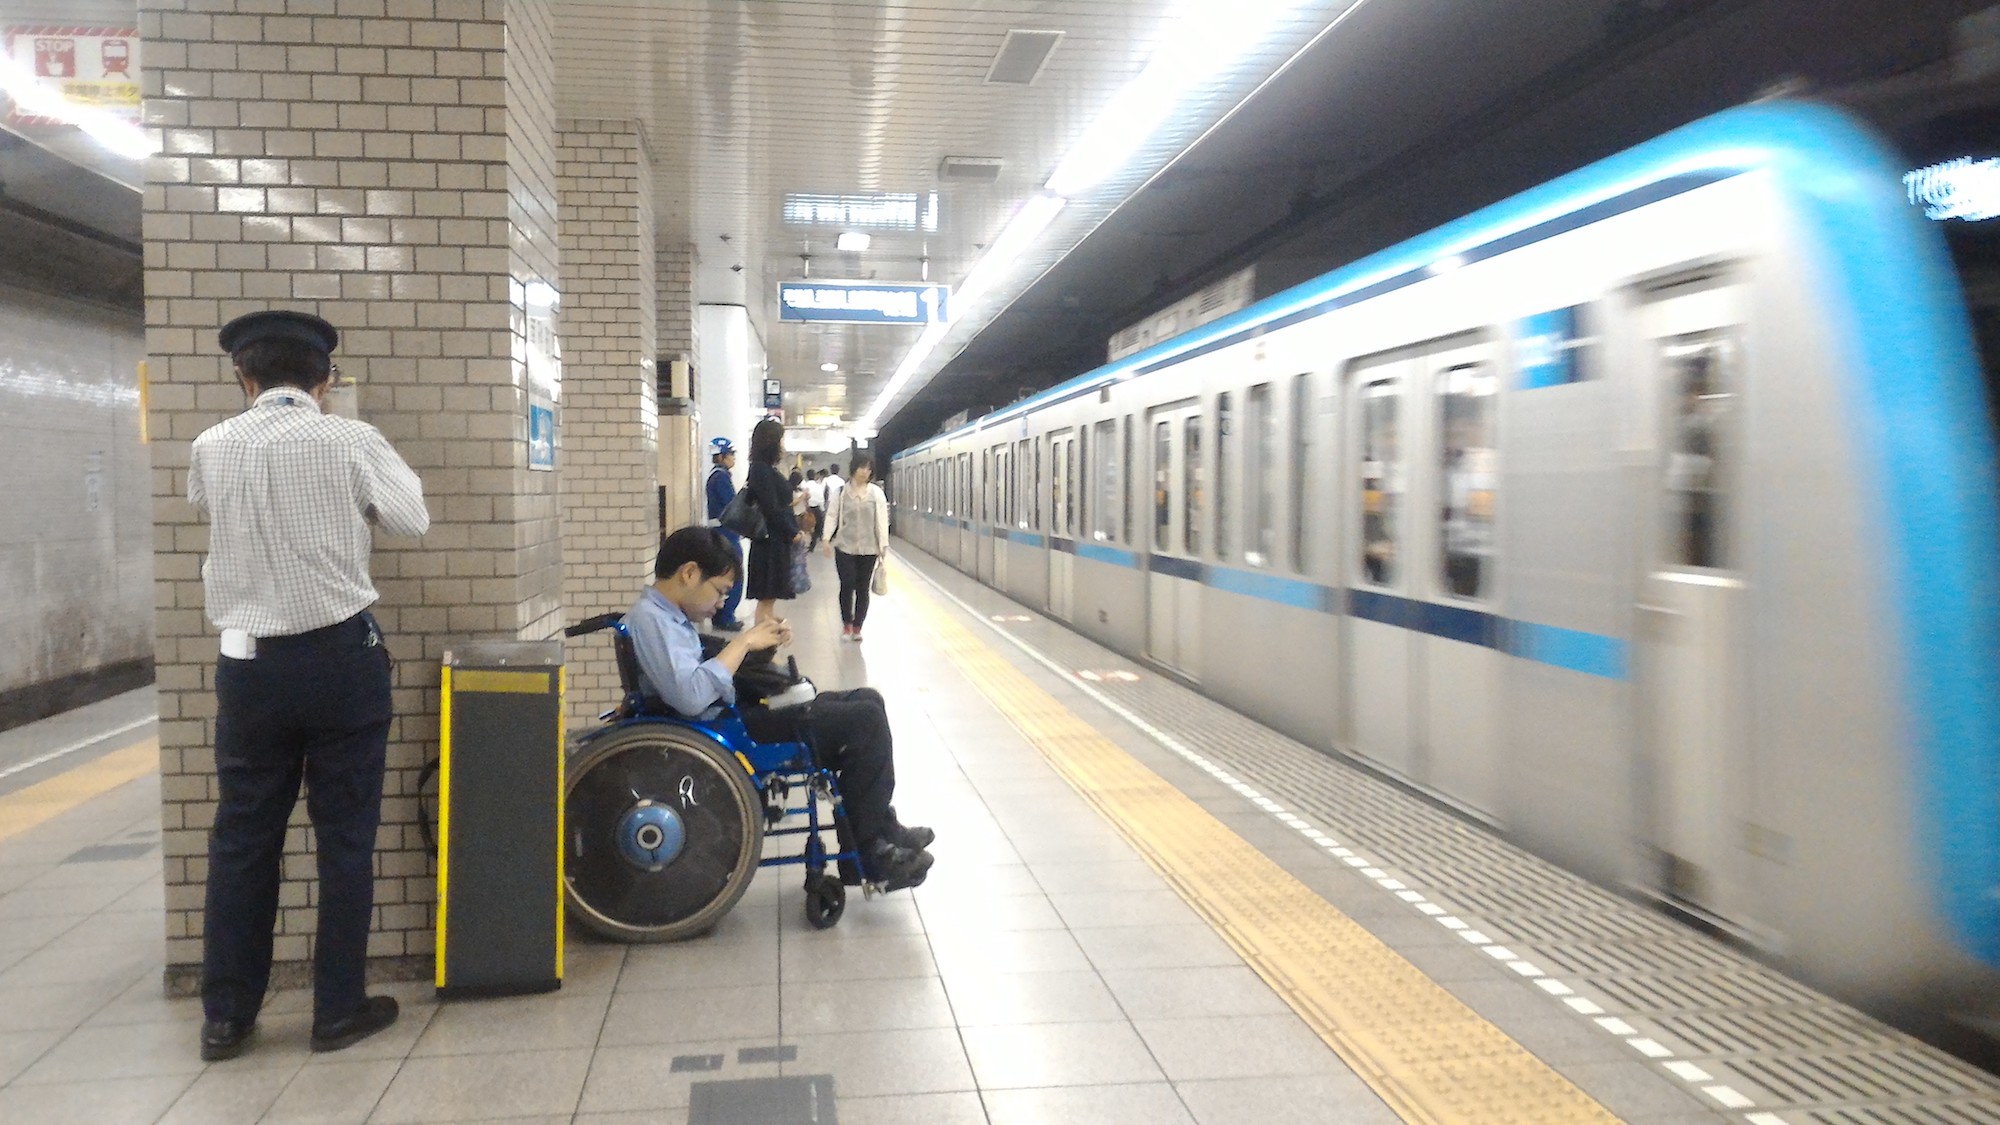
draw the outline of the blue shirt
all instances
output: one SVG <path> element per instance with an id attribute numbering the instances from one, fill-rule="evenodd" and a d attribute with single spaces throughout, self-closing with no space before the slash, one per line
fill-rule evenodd
<path id="1" fill-rule="evenodd" d="M 624 617 L 646 685 L 658 698 L 679 715 L 697 719 L 712 719 L 736 699 L 732 673 L 716 659 L 703 660 L 699 631 L 680 608 L 655 589 L 648 589 Z"/>
<path id="2" fill-rule="evenodd" d="M 706 500 L 709 520 L 718 520 L 723 512 L 734 498 L 736 490 L 729 470 L 720 465 L 715 465 L 706 481 Z"/>

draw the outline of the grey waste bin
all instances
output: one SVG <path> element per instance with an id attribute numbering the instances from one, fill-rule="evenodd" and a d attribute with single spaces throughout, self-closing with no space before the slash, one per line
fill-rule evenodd
<path id="1" fill-rule="evenodd" d="M 559 989 L 563 971 L 562 807 L 563 803 L 563 656 L 561 640 L 543 641 L 476 641 L 456 645 L 444 654 L 441 682 L 436 978 L 438 995 L 503 995 Z"/>

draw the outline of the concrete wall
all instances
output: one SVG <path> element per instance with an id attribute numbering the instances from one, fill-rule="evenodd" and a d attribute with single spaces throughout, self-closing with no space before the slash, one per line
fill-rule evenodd
<path id="1" fill-rule="evenodd" d="M 150 456 L 141 440 L 138 366 L 144 355 L 143 324 L 137 315 L 0 285 L 0 419 L 4 419 L 4 484 L 0 484 L 0 656 L 0 730 L 86 701 L 97 686 L 119 691 L 152 678 L 152 553 Z"/>

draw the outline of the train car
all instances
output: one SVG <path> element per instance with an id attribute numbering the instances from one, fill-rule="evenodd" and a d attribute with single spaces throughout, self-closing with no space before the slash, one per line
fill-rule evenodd
<path id="1" fill-rule="evenodd" d="M 1651 898 L 1780 959 L 1806 980 L 1922 1033 L 1944 1036 L 2000 1013 L 2000 526 L 1987 389 L 1943 242 L 1906 199 L 1895 159 L 1859 125 L 1824 106 L 1775 102 L 1721 113 L 907 449 L 895 459 L 900 533 L 930 554 L 1292 736 L 1402 781 L 1586 876 Z"/>

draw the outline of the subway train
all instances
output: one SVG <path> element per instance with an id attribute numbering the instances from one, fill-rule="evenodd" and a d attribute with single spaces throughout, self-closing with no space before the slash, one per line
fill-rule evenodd
<path id="1" fill-rule="evenodd" d="M 1841 110 L 1780 101 L 1725 111 L 905 449 L 891 463 L 897 534 L 962 571 L 1306 744 L 1355 761 L 1482 821 L 1555 862 L 1732 936 L 1816 985 L 1920 1033 L 1948 1036 L 2000 1016 L 2000 512 L 1988 388 L 1945 242 L 1908 197 L 1895 156 Z"/>

